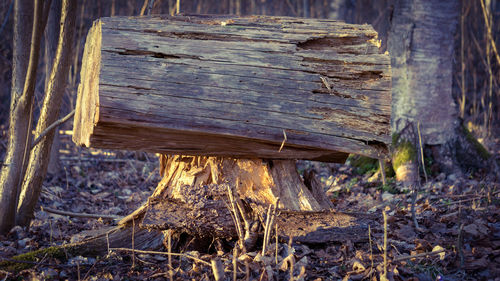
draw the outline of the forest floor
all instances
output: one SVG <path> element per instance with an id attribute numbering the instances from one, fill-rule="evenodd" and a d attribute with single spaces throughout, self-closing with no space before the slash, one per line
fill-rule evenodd
<path id="1" fill-rule="evenodd" d="M 500 280 L 500 184 L 488 177 L 479 176 L 466 178 L 451 174 L 440 174 L 423 183 L 416 200 L 415 211 L 419 227 L 415 229 L 411 209 L 411 193 L 400 191 L 392 179 L 385 187 L 377 180 L 370 179 L 374 171 L 360 171 L 348 164 L 344 165 L 302 161 L 299 165 L 299 171 L 315 169 L 336 210 L 344 212 L 370 213 L 378 218 L 366 234 L 368 239 L 362 243 L 347 241 L 341 244 L 309 245 L 279 243 L 270 245 L 270 251 L 265 256 L 252 252 L 238 256 L 238 280 L 289 280 L 291 272 L 296 280 L 380 280 L 384 269 L 384 244 L 383 209 L 387 215 L 387 280 Z M 46 179 L 39 206 L 78 213 L 125 216 L 145 202 L 151 194 L 160 178 L 157 168 L 159 159 L 152 154 L 79 149 L 74 147 L 69 137 L 62 135 L 61 172 Z M 113 252 L 103 257 L 78 256 L 67 259 L 47 258 L 31 264 L 31 268 L 18 272 L 0 271 L 0 280 L 16 280 L 23 279 L 48 280 L 169 280 L 168 260 L 165 255 L 135 254 Z M 93 235 L 95 231 L 116 224 L 113 220 L 63 216 L 43 211 L 39 207 L 29 229 L 15 227 L 7 236 L 0 236 L 0 261 L 19 254 L 50 246 L 80 241 Z M 215 280 L 210 265 L 189 258 L 176 256 L 172 258 L 173 280 Z M 193 256 L 209 263 L 218 255 L 226 272 L 226 280 L 232 280 L 232 251 L 190 251 L 175 249 L 183 254 Z M 491 152 L 500 160 L 500 140 L 496 139 L 490 147 Z M 0 154 L 5 153 L 6 135 L 0 138 Z M 293 257 L 294 263 L 285 262 Z"/>

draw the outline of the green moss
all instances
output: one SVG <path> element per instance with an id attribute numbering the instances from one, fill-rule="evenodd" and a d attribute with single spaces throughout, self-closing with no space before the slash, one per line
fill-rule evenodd
<path id="1" fill-rule="evenodd" d="M 348 158 L 350 165 L 355 168 L 355 173 L 359 175 L 363 175 L 368 173 L 372 174 L 378 172 L 380 168 L 378 159 L 376 159 L 364 156 L 356 155 L 350 155 Z M 395 173 L 390 165 L 385 165 L 385 172 L 387 177 L 393 177 Z"/>
<path id="2" fill-rule="evenodd" d="M 352 188 L 353 187 L 357 184 L 359 180 L 357 179 L 359 178 L 352 178 L 348 184 L 347 183 L 346 190 L 348 192 L 350 192 Z"/>
<path id="3" fill-rule="evenodd" d="M 351 155 L 347 158 L 351 166 L 355 168 L 355 172 L 359 175 L 363 175 L 369 172 L 374 173 L 378 168 L 378 160 L 369 157 L 357 155 Z"/>
<path id="4" fill-rule="evenodd" d="M 384 192 L 387 192 L 393 194 L 399 194 L 400 192 L 395 186 L 394 182 L 388 182 L 387 184 L 383 185 L 380 186 L 379 189 Z"/>
<path id="5" fill-rule="evenodd" d="M 393 134 L 392 135 L 392 146 L 394 147 L 396 146 L 398 141 L 399 141 L 400 135 L 401 134 L 395 133 Z"/>
<path id="6" fill-rule="evenodd" d="M 490 159 L 491 155 L 486 149 L 475 137 L 468 129 L 466 126 L 462 125 L 462 128 L 467 140 L 473 145 L 475 149 L 478 153 L 480 157 L 484 160 Z"/>
<path id="7" fill-rule="evenodd" d="M 66 249 L 62 246 L 57 247 L 50 247 L 33 251 L 15 256 L 10 259 L 15 260 L 33 262 L 39 262 L 43 258 L 56 258 L 64 260 L 67 258 L 66 253 Z M 2 261 L 0 264 L 0 269 L 11 272 L 16 272 L 33 267 L 36 264 L 24 263 L 17 263 L 13 261 Z"/>
<path id="8" fill-rule="evenodd" d="M 402 165 L 411 161 L 415 161 L 416 157 L 416 150 L 414 146 L 413 146 L 411 142 L 405 140 L 405 141 L 400 142 L 394 147 L 394 151 L 392 160 L 393 164 L 393 167 L 395 171 Z"/>

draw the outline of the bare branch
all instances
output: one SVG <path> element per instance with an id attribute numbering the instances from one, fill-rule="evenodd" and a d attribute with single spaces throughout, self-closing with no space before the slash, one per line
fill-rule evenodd
<path id="1" fill-rule="evenodd" d="M 45 129 L 33 142 L 32 146 L 31 144 L 31 149 L 33 149 L 43 138 L 44 137 L 54 129 L 67 121 L 75 114 L 75 109 L 68 114 L 62 118 L 58 120 Z"/>

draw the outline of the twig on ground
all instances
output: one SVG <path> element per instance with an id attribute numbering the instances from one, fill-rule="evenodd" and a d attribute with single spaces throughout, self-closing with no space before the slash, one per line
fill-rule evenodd
<path id="1" fill-rule="evenodd" d="M 385 210 L 383 210 L 384 229 L 384 238 L 383 251 L 384 249 L 383 258 L 383 275 L 381 276 L 381 280 L 388 280 L 387 277 L 387 234 L 388 230 L 387 223 L 387 215 Z"/>
<path id="2" fill-rule="evenodd" d="M 406 260 L 414 258 L 424 257 L 441 253 L 447 251 L 444 249 L 440 250 L 430 252 L 426 252 L 418 254 L 413 255 L 405 256 L 398 257 L 393 259 L 392 262 L 396 262 L 404 260 Z"/>
<path id="3" fill-rule="evenodd" d="M 373 253 L 372 246 L 371 231 L 371 227 L 369 224 L 368 228 L 369 244 L 370 250 L 370 254 L 371 268 L 373 268 Z"/>
<path id="4" fill-rule="evenodd" d="M 61 215 L 73 217 L 87 218 L 104 219 L 111 219 L 117 221 L 121 219 L 122 219 L 122 217 L 113 215 L 91 214 L 85 213 L 76 213 L 67 211 L 63 211 L 54 209 L 48 207 L 40 206 L 41 210 L 45 212 Z"/>
<path id="5" fill-rule="evenodd" d="M 489 196 L 498 194 L 500 191 L 495 191 L 497 192 L 494 192 L 487 194 L 475 196 L 471 198 L 456 201 L 444 203 L 442 203 L 434 206 L 437 207 L 442 207 L 451 205 L 464 203 L 470 201 L 476 200 L 479 199 L 486 198 Z"/>
<path id="6" fill-rule="evenodd" d="M 244 236 L 240 220 L 239 214 L 233 194 L 233 190 L 230 185 L 227 185 L 228 195 L 231 206 L 230 210 L 233 215 L 233 217 L 240 243 L 242 243 L 239 245 L 243 245 L 243 242 Z M 239 181 L 239 179 L 237 179 L 237 184 Z"/>
<path id="7" fill-rule="evenodd" d="M 141 250 L 126 248 L 110 248 L 111 251 L 122 251 L 133 252 L 141 254 L 151 254 L 166 255 L 179 256 L 191 259 L 195 261 L 203 264 L 208 266 L 212 266 L 211 265 L 210 263 L 195 257 L 186 254 L 178 253 L 171 253 L 155 251 L 151 251 Z"/>
<path id="8" fill-rule="evenodd" d="M 168 270 L 169 280 L 172 281 L 173 279 L 173 273 L 172 258 L 172 254 L 171 256 L 172 250 L 171 240 L 172 234 L 172 230 L 170 229 L 168 230 L 167 231 L 167 241 L 168 265 L 169 269 Z"/>
<path id="9" fill-rule="evenodd" d="M 262 253 L 263 257 L 265 255 L 267 246 L 269 243 L 270 238 L 272 229 L 276 215 L 277 206 L 278 206 L 280 198 L 278 197 L 275 203 L 274 204 L 269 206 L 267 214 L 266 223 L 264 231 L 264 239 L 263 244 Z"/>
<path id="10" fill-rule="evenodd" d="M 422 169 L 424 173 L 425 179 L 426 184 L 428 181 L 428 176 L 425 167 L 424 156 L 422 140 L 420 129 L 420 122 L 417 123 L 417 128 L 419 143 L 420 153 L 421 157 Z"/>
<path id="11" fill-rule="evenodd" d="M 459 267 L 460 269 L 463 268 L 464 261 L 463 248 L 462 250 L 463 238 L 463 233 L 464 223 L 461 223 L 459 230 L 457 241 L 457 246 L 459 261 Z"/>
<path id="12" fill-rule="evenodd" d="M 413 189 L 412 193 L 411 207 L 411 213 L 413 222 L 416 230 L 419 230 L 419 227 L 418 222 L 416 216 L 416 212 L 415 208 L 417 196 L 418 194 L 416 185 L 414 185 L 412 189 Z"/>
<path id="13" fill-rule="evenodd" d="M 275 227 L 275 239 L 276 237 L 275 246 L 275 261 L 277 267 L 278 265 L 278 241 L 279 243 L 278 237 L 279 239 L 278 230 L 278 225 L 276 222 Z"/>
<path id="14" fill-rule="evenodd" d="M 294 280 L 294 275 L 293 275 L 295 260 L 294 254 L 290 253 L 283 261 L 283 263 L 289 263 L 289 276 L 290 280 Z"/>
<path id="15" fill-rule="evenodd" d="M 248 261 L 245 261 L 245 280 L 248 281 L 250 280 L 250 270 Z"/>
<path id="16" fill-rule="evenodd" d="M 264 235 L 262 251 L 262 254 L 264 257 L 265 253 L 268 239 L 267 238 L 268 230 L 271 218 L 271 215 L 272 205 L 269 205 L 266 217 L 266 221 L 264 227 Z"/>
<path id="17" fill-rule="evenodd" d="M 224 268 L 222 263 L 220 259 L 219 258 L 215 258 L 211 260 L 211 265 L 215 280 L 218 281 L 224 280 L 225 279 Z"/>
<path id="18" fill-rule="evenodd" d="M 233 281 L 237 281 L 237 261 L 238 251 L 238 247 L 234 247 L 233 252 L 233 258 L 232 262 L 233 266 Z"/>
<path id="19" fill-rule="evenodd" d="M 135 249 L 135 220 L 133 217 L 132 222 L 132 242 L 131 240 L 132 245 L 132 249 Z M 132 268 L 135 268 L 135 252 L 132 252 Z"/>

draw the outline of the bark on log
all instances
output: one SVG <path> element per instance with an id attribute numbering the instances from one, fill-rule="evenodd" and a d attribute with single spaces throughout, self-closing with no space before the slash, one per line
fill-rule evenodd
<path id="1" fill-rule="evenodd" d="M 215 237 L 229 239 L 238 237 L 236 229 L 228 207 L 220 200 L 207 200 L 201 204 L 192 205 L 179 200 L 169 199 L 151 200 L 140 226 L 147 229 L 158 230 L 172 229 L 181 232 L 185 232 L 196 237 Z M 362 214 L 352 215 L 334 211 L 300 211 L 280 210 L 276 220 L 278 227 L 278 235 L 281 240 L 286 241 L 292 236 L 294 241 L 307 244 L 336 243 L 349 241 L 356 242 L 364 242 L 368 240 L 368 224 L 377 224 L 376 217 Z M 264 215 L 265 207 L 253 209 L 260 217 Z"/>
<path id="2" fill-rule="evenodd" d="M 256 16 L 248 17 L 224 16 L 181 16 L 173 17 L 156 16 L 152 17 L 122 17 L 104 18 L 95 22 L 87 37 L 75 116 L 73 141 L 80 145 L 104 148 L 139 150 L 169 154 L 223 156 L 243 158 L 306 159 L 337 162 L 343 161 L 348 153 L 356 153 L 378 158 L 387 156 L 386 144 L 390 142 L 391 79 L 389 55 L 379 53 L 377 34 L 370 25 L 354 25 L 330 20 Z"/>

